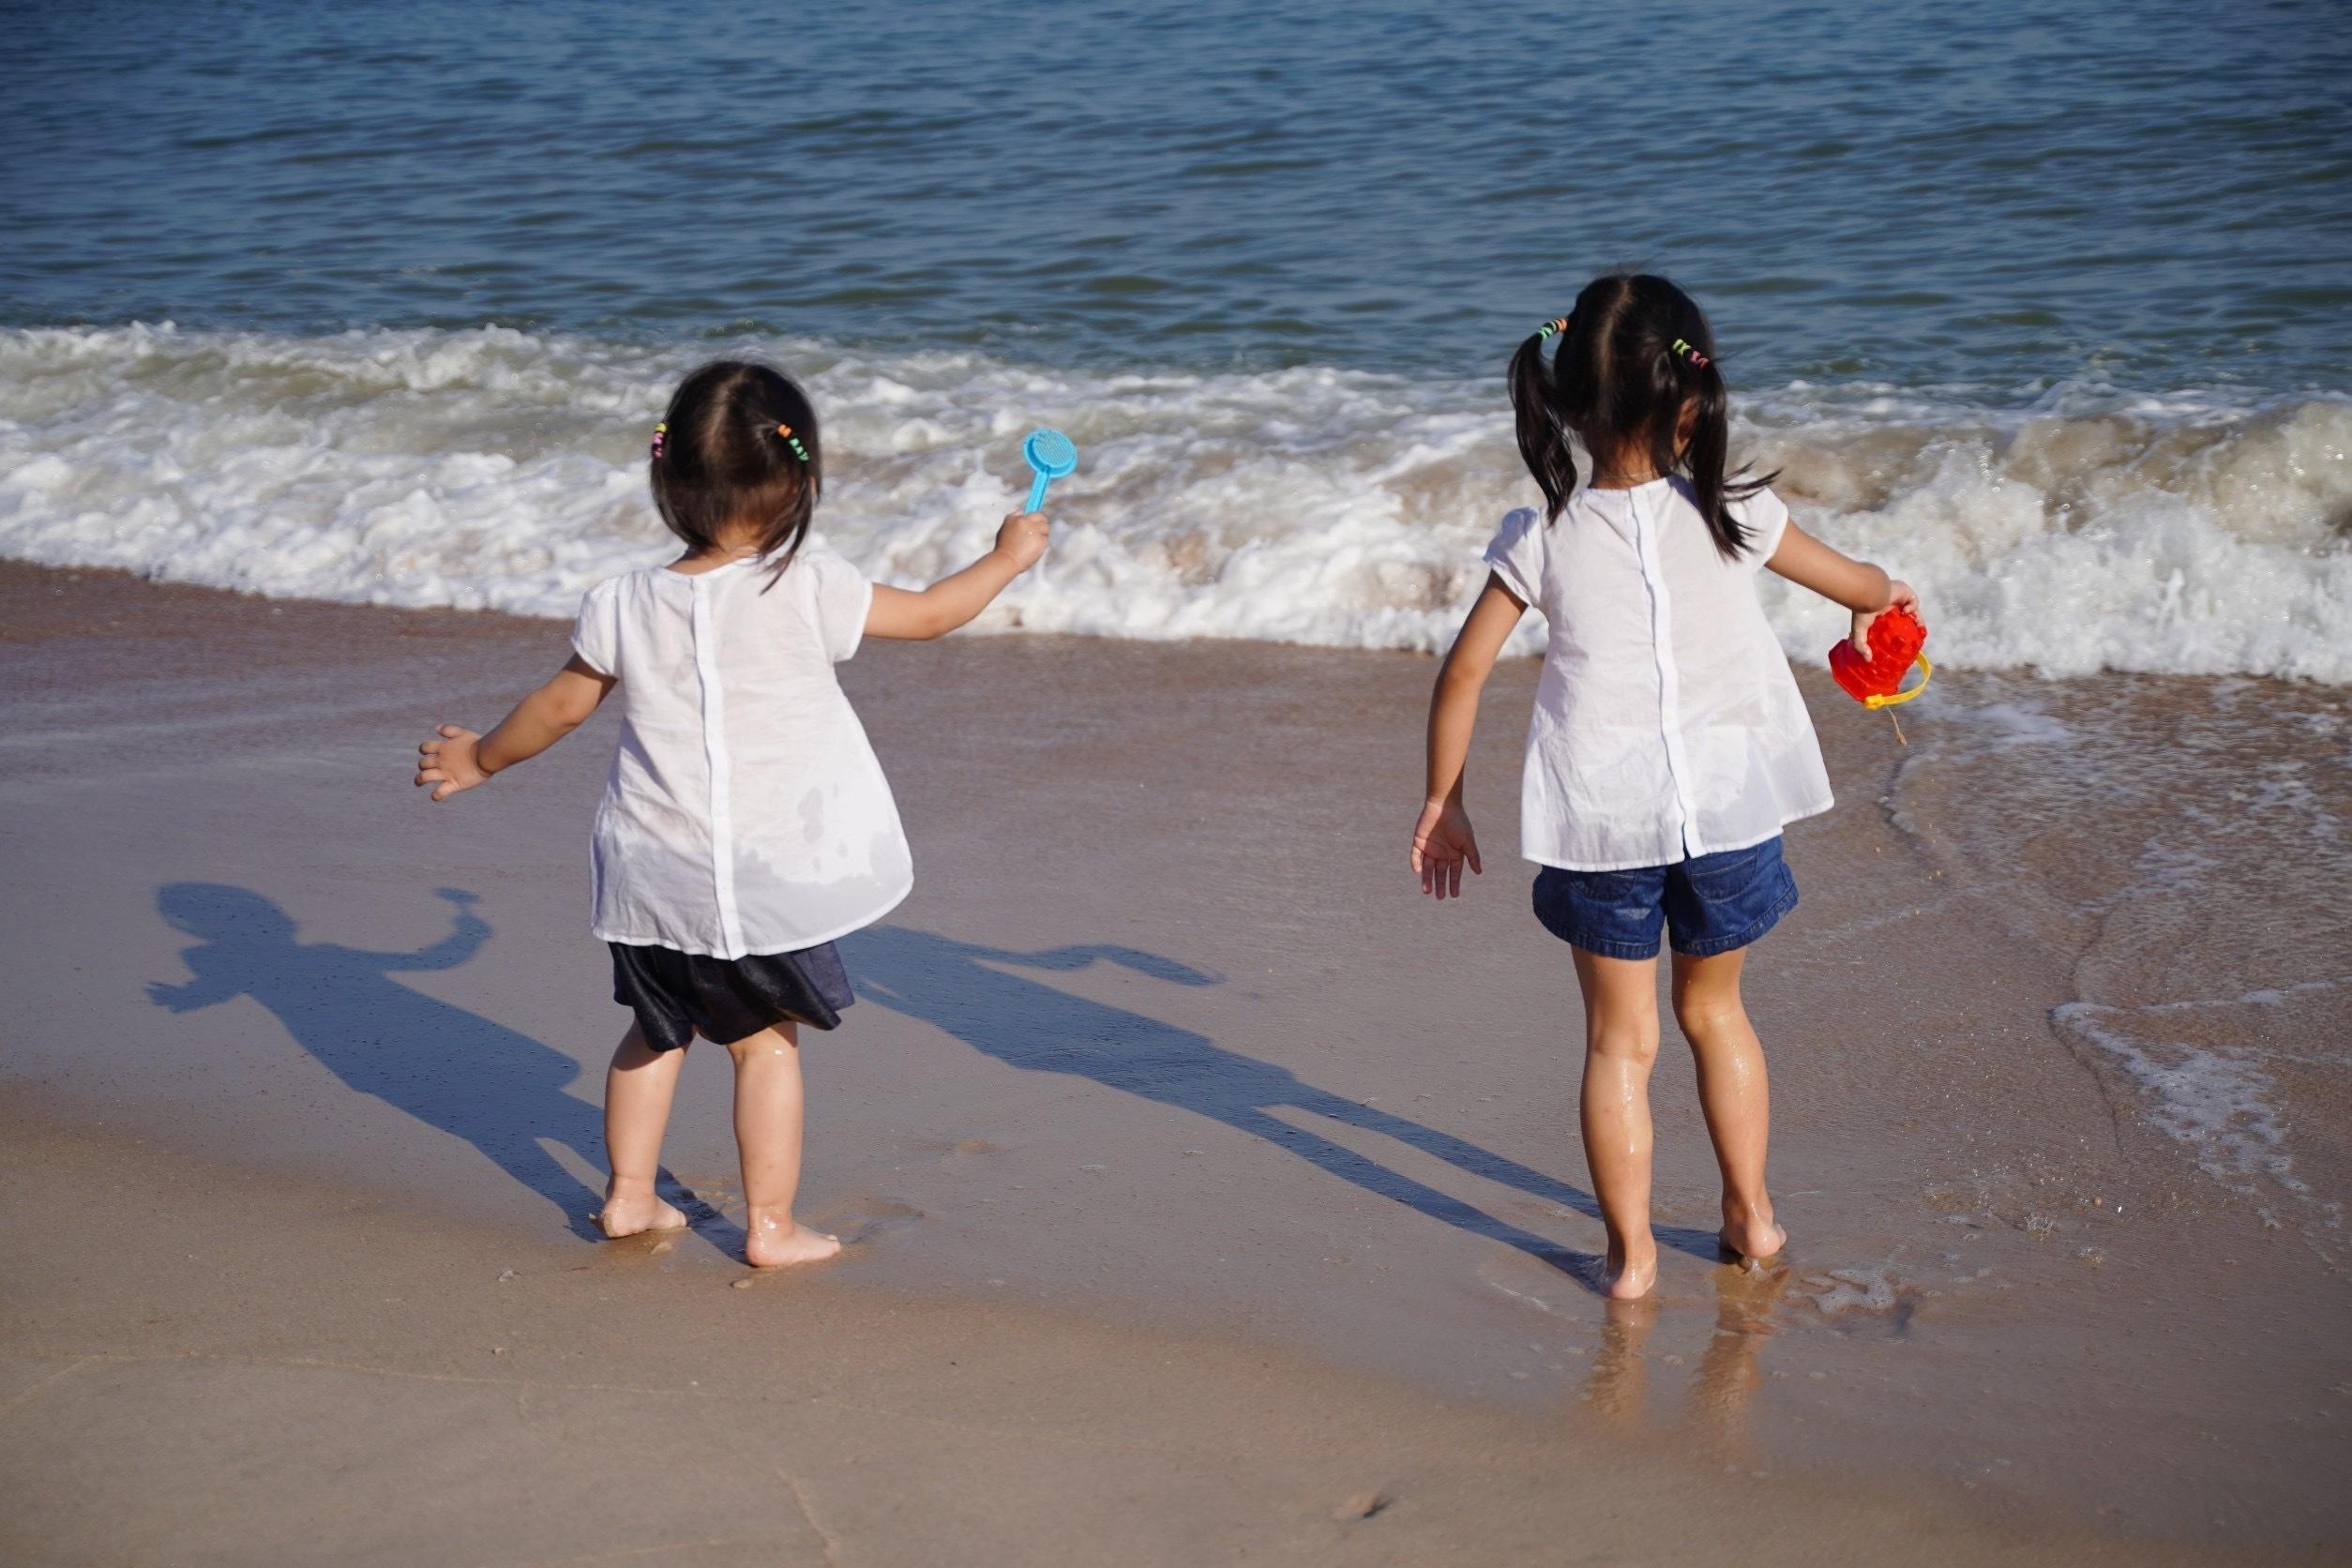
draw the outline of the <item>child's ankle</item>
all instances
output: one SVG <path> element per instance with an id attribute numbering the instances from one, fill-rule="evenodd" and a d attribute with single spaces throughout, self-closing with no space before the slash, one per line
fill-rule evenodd
<path id="1" fill-rule="evenodd" d="M 1612 1230 L 1606 1231 L 1607 1256 L 1616 1259 L 1639 1259 L 1655 1256 L 1656 1248 L 1654 1232 L 1645 1228 L 1624 1235 Z"/>
<path id="2" fill-rule="evenodd" d="M 609 1176 L 606 1196 L 608 1201 L 619 1199 L 649 1199 L 656 1196 L 656 1181 L 649 1177 L 628 1177 L 613 1174 Z"/>

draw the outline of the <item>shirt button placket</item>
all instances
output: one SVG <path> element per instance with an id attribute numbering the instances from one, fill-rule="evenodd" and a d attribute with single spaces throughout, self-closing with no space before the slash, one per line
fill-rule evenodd
<path id="1" fill-rule="evenodd" d="M 1675 803 L 1677 850 L 1685 856 L 1692 852 L 1690 835 L 1696 813 L 1687 784 L 1689 774 L 1682 746 L 1679 698 L 1679 672 L 1673 652 L 1671 606 L 1660 556 L 1656 524 L 1635 490 L 1626 491 L 1635 524 L 1640 567 L 1651 596 L 1653 656 L 1658 676 L 1661 738 Z"/>
<path id="2" fill-rule="evenodd" d="M 701 695 L 701 715 L 709 783 L 708 800 L 715 903 L 719 936 L 726 958 L 742 957 L 743 946 L 734 897 L 731 797 L 731 763 L 725 742 L 725 697 L 718 667 L 715 573 L 692 578 L 692 628 Z"/>

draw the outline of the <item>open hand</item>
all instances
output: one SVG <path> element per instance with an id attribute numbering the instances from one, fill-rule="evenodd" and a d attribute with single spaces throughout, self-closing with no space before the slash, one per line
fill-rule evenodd
<path id="1" fill-rule="evenodd" d="M 1012 561 L 1017 570 L 1026 571 L 1043 556 L 1048 543 L 1049 526 L 1046 514 L 1039 512 L 1018 512 L 1005 516 L 994 544 L 996 551 Z"/>
<path id="2" fill-rule="evenodd" d="M 480 735 L 458 725 L 442 725 L 436 737 L 419 745 L 420 763 L 415 781 L 418 787 L 432 786 L 430 800 L 437 802 L 487 782 L 490 776 L 481 768 L 475 756 Z"/>
<path id="3" fill-rule="evenodd" d="M 1484 873 L 1470 822 L 1461 807 L 1450 801 L 1435 801 L 1425 804 L 1413 831 L 1410 862 L 1425 893 L 1440 899 L 1461 897 L 1461 872 L 1466 864 L 1474 876 Z"/>
<path id="4" fill-rule="evenodd" d="M 1889 605 L 1880 611 L 1872 612 L 1858 611 L 1853 614 L 1850 641 L 1856 652 L 1867 658 L 1870 654 L 1868 632 L 1873 624 L 1889 610 L 1899 607 L 1908 610 L 1914 616 L 1918 615 L 1919 600 L 1916 591 L 1907 582 L 1896 580 L 1890 583 L 1891 597 Z"/>

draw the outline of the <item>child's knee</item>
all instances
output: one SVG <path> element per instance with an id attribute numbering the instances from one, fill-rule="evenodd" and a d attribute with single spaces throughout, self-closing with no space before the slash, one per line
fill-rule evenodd
<path id="1" fill-rule="evenodd" d="M 786 1021 L 726 1044 L 724 1048 L 739 1067 L 762 1058 L 796 1055 L 798 1045 L 796 1027 Z"/>
<path id="2" fill-rule="evenodd" d="M 1726 993 L 1679 994 L 1673 999 L 1676 1020 L 1686 1037 L 1694 1041 L 1716 1038 L 1741 1026 L 1746 1021 L 1743 1005 L 1737 991 Z"/>
<path id="3" fill-rule="evenodd" d="M 1605 1021 L 1589 1031 L 1588 1048 L 1592 1056 L 1642 1068 L 1652 1065 L 1658 1051 L 1660 1035 L 1656 1021 L 1654 1018 L 1645 1020 Z"/>

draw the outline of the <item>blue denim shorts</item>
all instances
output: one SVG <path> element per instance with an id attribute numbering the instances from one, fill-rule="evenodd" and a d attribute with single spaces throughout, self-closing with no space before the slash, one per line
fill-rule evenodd
<path id="1" fill-rule="evenodd" d="M 1531 893 L 1535 915 L 1549 932 L 1573 946 L 1602 957 L 1641 960 L 1658 956 L 1662 924 L 1676 952 L 1699 958 L 1728 952 L 1757 941 L 1799 902 L 1796 883 L 1783 857 L 1780 836 L 1748 848 L 1699 856 L 1670 865 L 1602 872 L 1544 867 L 1536 877 Z"/>

